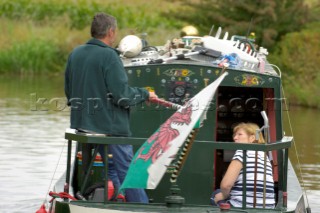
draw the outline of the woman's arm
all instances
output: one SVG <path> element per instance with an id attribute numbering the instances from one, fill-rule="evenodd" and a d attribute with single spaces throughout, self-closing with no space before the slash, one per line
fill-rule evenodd
<path id="1" fill-rule="evenodd" d="M 227 199 L 229 196 L 231 189 L 233 186 L 238 177 L 243 166 L 241 162 L 238 160 L 232 160 L 228 168 L 226 173 L 221 182 L 220 186 L 223 197 L 223 199 Z"/>

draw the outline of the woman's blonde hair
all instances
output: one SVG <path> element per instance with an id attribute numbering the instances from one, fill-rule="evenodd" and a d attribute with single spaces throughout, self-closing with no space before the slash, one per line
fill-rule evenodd
<path id="1" fill-rule="evenodd" d="M 239 129 L 243 129 L 248 135 L 252 135 L 256 136 L 256 130 L 258 130 L 260 129 L 258 125 L 254 123 L 240 123 L 236 125 L 233 130 L 233 134 L 235 134 Z M 258 143 L 260 144 L 265 143 L 264 137 L 263 136 L 261 132 L 259 132 L 259 139 L 254 141 L 254 143 Z"/>

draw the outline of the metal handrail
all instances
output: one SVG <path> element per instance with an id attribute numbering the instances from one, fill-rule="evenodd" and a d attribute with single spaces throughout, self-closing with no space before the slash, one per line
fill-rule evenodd
<path id="1" fill-rule="evenodd" d="M 68 141 L 68 153 L 67 166 L 66 185 L 69 185 L 70 181 L 70 169 L 71 147 L 72 141 L 76 141 L 80 143 L 97 144 L 104 145 L 105 152 L 107 153 L 107 145 L 112 144 L 121 144 L 142 145 L 148 138 L 122 137 L 110 137 L 105 135 L 99 134 L 92 134 L 80 133 L 73 130 L 66 130 L 65 137 Z M 208 146 L 208 145 L 214 149 L 227 150 L 244 150 L 244 155 L 247 150 L 260 151 L 267 152 L 277 150 L 284 150 L 283 158 L 288 157 L 288 149 L 290 148 L 293 141 L 293 137 L 289 137 L 285 136 L 280 141 L 276 141 L 268 144 L 253 144 L 241 143 L 227 142 L 211 141 L 195 140 L 194 143 L 196 143 L 200 146 L 203 145 Z M 283 164 L 280 169 L 282 168 L 282 175 L 284 183 L 282 185 L 281 191 L 286 192 L 287 188 L 286 183 L 287 173 L 286 169 L 288 166 L 288 159 L 282 159 L 281 161 Z M 246 173 L 245 169 L 246 167 L 244 165 L 244 189 L 246 188 L 245 177 Z M 106 190 L 105 199 L 105 203 L 108 202 L 108 190 Z M 105 163 L 105 171 L 107 171 L 107 162 L 103 162 Z M 281 206 L 286 207 L 285 201 Z M 243 200 L 245 204 L 246 200 L 244 195 Z M 246 159 L 244 158 L 244 164 Z M 107 183 L 105 187 L 107 188 Z M 245 208 L 245 206 L 242 207 Z"/>
<path id="2" fill-rule="evenodd" d="M 276 141 L 269 144 L 255 144 L 239 143 L 229 142 L 209 141 L 203 141 L 195 140 L 195 143 L 204 143 L 208 144 L 209 143 L 212 147 L 216 149 L 227 150 L 245 150 L 264 151 L 268 151 L 279 150 L 283 149 L 290 148 L 293 141 L 293 137 L 285 137 L 280 141 Z"/>
<path id="3" fill-rule="evenodd" d="M 227 150 L 235 150 L 240 149 L 244 150 L 265 151 L 279 150 L 287 148 L 290 148 L 293 141 L 293 137 L 284 136 L 282 140 L 273 142 L 269 144 L 245 144 L 230 142 L 208 141 L 199 140 L 195 140 L 195 143 L 201 143 L 210 144 L 213 148 Z M 124 137 L 112 137 L 99 135 L 89 134 L 84 134 L 69 132 L 65 132 L 65 139 L 75 141 L 82 143 L 95 144 L 123 144 L 140 145 L 148 139 L 148 138 Z"/>
<path id="4" fill-rule="evenodd" d="M 225 150 L 243 150 L 243 190 L 242 209 L 246 209 L 246 187 L 247 189 L 246 182 L 246 157 L 245 157 L 248 150 L 258 151 L 262 151 L 266 153 L 270 151 L 283 151 L 282 155 L 279 155 L 283 158 L 279 160 L 279 165 L 282 161 L 282 165 L 280 166 L 278 171 L 282 178 L 282 186 L 279 190 L 279 196 L 278 203 L 277 207 L 282 208 L 282 207 L 287 208 L 287 202 L 285 197 L 283 200 L 283 193 L 285 194 L 287 191 L 287 176 L 288 170 L 287 172 L 288 164 L 288 149 L 290 148 L 293 141 L 293 137 L 289 137 L 285 136 L 287 137 L 283 137 L 281 141 L 276 141 L 272 143 L 268 144 L 249 144 L 245 143 L 223 142 L 201 141 L 195 141 L 195 143 L 211 143 L 212 147 L 216 149 Z"/>

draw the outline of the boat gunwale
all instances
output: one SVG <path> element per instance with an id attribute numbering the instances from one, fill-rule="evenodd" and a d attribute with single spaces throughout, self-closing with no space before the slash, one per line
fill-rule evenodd
<path id="1" fill-rule="evenodd" d="M 264 144 L 246 144 L 230 142 L 210 141 L 199 140 L 195 140 L 195 143 L 204 144 L 211 144 L 213 148 L 220 149 L 236 150 L 239 149 L 245 150 L 264 151 L 269 151 L 285 149 L 290 148 L 293 141 L 293 137 L 288 137 L 283 138 L 282 140 Z M 76 141 L 81 143 L 96 144 L 102 144 L 106 145 L 115 144 L 121 144 L 140 145 L 149 138 L 126 137 L 118 137 L 100 136 L 96 136 L 92 134 L 88 135 L 80 133 L 76 133 L 66 132 L 65 135 L 65 139 L 72 141 Z"/>

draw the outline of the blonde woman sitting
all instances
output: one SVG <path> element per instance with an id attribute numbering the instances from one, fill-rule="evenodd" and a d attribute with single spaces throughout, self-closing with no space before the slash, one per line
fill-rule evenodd
<path id="1" fill-rule="evenodd" d="M 257 151 L 247 150 L 246 157 L 246 207 L 253 208 L 274 208 L 275 204 L 274 184 L 271 164 L 267 156 L 263 151 Z M 211 200 L 212 205 L 216 205 L 222 202 L 228 202 L 234 207 L 242 207 L 243 185 L 243 150 L 237 150 L 234 155 L 224 177 L 221 182 L 220 189 L 216 190 L 212 195 Z M 264 139 L 261 132 L 257 141 L 255 137 L 256 131 L 260 129 L 255 123 L 240 123 L 233 129 L 233 139 L 235 143 L 264 143 Z M 266 169 L 264 160 L 266 156 Z M 266 177 L 265 184 L 264 183 L 264 177 Z M 265 171 L 267 175 L 264 175 Z"/>

